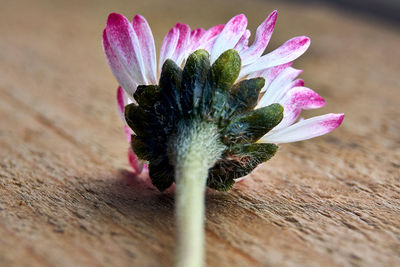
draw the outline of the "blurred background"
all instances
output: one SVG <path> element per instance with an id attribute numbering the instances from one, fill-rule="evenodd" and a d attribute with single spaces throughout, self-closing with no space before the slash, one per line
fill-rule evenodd
<path id="1" fill-rule="evenodd" d="M 400 22 L 400 1 L 396 0 L 286 0 L 295 3 L 304 3 L 310 5 L 320 3 L 324 3 L 332 7 L 338 8 L 346 12 L 362 14 L 376 18 L 379 18 L 385 21 L 398 25 Z"/>

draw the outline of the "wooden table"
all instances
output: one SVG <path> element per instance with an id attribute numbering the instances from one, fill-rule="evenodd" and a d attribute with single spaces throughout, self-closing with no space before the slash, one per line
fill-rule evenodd
<path id="1" fill-rule="evenodd" d="M 225 22 L 233 15 L 242 12 L 246 13 L 251 31 L 274 9 L 280 9 L 278 22 L 269 51 L 293 36 L 306 34 L 312 38 L 312 47 L 294 66 L 306 70 L 302 76 L 309 87 L 318 91 L 327 101 L 327 108 L 305 114 L 310 115 L 338 112 L 346 113 L 344 124 L 332 134 L 309 141 L 282 145 L 276 157 L 261 166 L 245 181 L 226 193 L 207 191 L 207 265 L 212 266 L 400 266 L 400 81 L 400 36 L 398 28 L 370 19 L 322 6 L 306 6 L 263 1 L 173 2 L 149 1 L 1 1 L 0 16 L 0 266 L 167 266 L 171 264 L 174 245 L 173 192 L 161 193 L 146 185 L 142 177 L 136 177 L 130 173 L 126 158 L 127 147 L 115 101 L 116 82 L 107 66 L 101 47 L 101 36 L 108 13 L 115 11 L 132 18 L 135 13 L 142 13 L 152 26 L 158 47 L 165 33 L 177 21 L 205 27 Z"/>

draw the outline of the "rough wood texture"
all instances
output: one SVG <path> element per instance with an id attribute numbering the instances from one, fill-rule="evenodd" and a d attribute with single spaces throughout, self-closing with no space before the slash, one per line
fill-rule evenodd
<path id="1" fill-rule="evenodd" d="M 278 23 L 269 50 L 293 36 L 305 34 L 312 37 L 312 47 L 294 66 L 306 70 L 302 77 L 327 100 L 327 107 L 315 113 L 346 112 L 343 126 L 330 135 L 305 142 L 283 145 L 275 158 L 258 168 L 250 178 L 227 193 L 208 191 L 207 196 L 207 262 L 209 266 L 391 266 L 400 265 L 400 111 L 399 107 L 400 35 L 398 29 L 364 18 L 315 5 L 311 7 L 262 1 L 220 1 L 216 3 L 156 1 L 1 1 L 0 22 L 0 266 L 162 266 L 171 264 L 174 244 L 173 196 L 171 192 L 162 194 L 147 186 L 143 179 L 130 174 L 126 159 L 126 145 L 115 103 L 116 82 L 106 64 L 101 47 L 101 33 L 109 12 L 118 11 L 131 18 L 136 12 L 147 16 L 159 45 L 166 31 L 177 21 L 205 27 L 224 22 L 236 13 L 245 12 L 249 19 L 252 31 L 272 9 L 280 9 Z"/>

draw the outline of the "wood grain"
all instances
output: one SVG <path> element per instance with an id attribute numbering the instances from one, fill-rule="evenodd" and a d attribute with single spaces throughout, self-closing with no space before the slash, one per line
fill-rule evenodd
<path id="1" fill-rule="evenodd" d="M 160 193 L 147 185 L 143 177 L 136 177 L 130 173 L 126 160 L 127 147 L 115 103 L 116 82 L 108 68 L 101 47 L 101 35 L 108 13 L 115 11 L 130 17 L 137 13 L 143 14 L 151 24 L 158 46 L 167 30 L 177 21 L 188 23 L 194 27 L 207 27 L 227 21 L 232 15 L 242 12 L 247 14 L 252 31 L 274 9 L 280 9 L 278 22 L 269 51 L 295 35 L 309 35 L 312 39 L 312 47 L 294 66 L 306 70 L 302 76 L 309 87 L 318 91 L 328 101 L 326 108 L 306 115 L 340 112 L 346 113 L 344 124 L 332 134 L 305 142 L 282 145 L 277 156 L 257 169 L 248 179 L 227 193 L 207 191 L 207 266 L 400 266 L 400 111 L 399 107 L 400 35 L 398 29 L 370 19 L 316 5 L 306 6 L 266 1 L 220 1 L 216 2 L 190 1 L 131 1 L 1 1 L 0 22 L 0 266 L 171 266 L 174 245 L 173 192 Z"/>

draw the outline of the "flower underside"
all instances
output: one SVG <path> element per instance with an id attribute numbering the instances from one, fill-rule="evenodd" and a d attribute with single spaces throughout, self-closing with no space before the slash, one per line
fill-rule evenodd
<path id="1" fill-rule="evenodd" d="M 241 69 L 241 58 L 235 49 L 226 50 L 211 66 L 209 53 L 204 50 L 197 50 L 188 57 L 184 66 L 183 71 L 173 60 L 166 60 L 162 67 L 159 85 L 139 85 L 133 96 L 137 103 L 128 104 L 125 108 L 125 116 L 127 124 L 134 132 L 131 139 L 132 149 L 140 159 L 148 161 L 149 173 L 153 184 L 162 192 L 174 182 L 174 165 L 172 157 L 173 152 L 169 148 L 178 128 L 193 125 L 193 122 L 209 123 L 216 126 L 216 134 L 224 147 L 221 157 L 209 171 L 207 185 L 214 189 L 225 191 L 232 188 L 236 179 L 249 174 L 257 165 L 270 159 L 278 149 L 277 145 L 265 143 L 255 143 L 263 136 L 281 122 L 283 115 L 283 107 L 276 103 L 260 108 L 254 109 L 259 98 L 260 91 L 264 86 L 265 78 L 254 78 L 240 81 L 235 84 Z"/>
<path id="2" fill-rule="evenodd" d="M 191 30 L 189 25 L 178 23 L 169 31 L 162 42 L 159 59 L 157 60 L 154 40 L 149 24 L 142 16 L 136 15 L 131 22 L 121 14 L 111 13 L 108 18 L 106 26 L 103 32 L 103 47 L 109 65 L 119 84 L 117 91 L 118 109 L 125 123 L 130 125 L 124 127 L 128 142 L 133 144 L 128 152 L 128 159 L 135 173 L 140 173 L 149 161 L 150 176 L 154 184 L 162 191 L 173 182 L 177 164 L 174 160 L 180 158 L 173 154 L 180 149 L 177 140 L 182 140 L 183 133 L 191 133 L 194 139 L 189 139 L 184 142 L 194 144 L 194 140 L 205 140 L 202 135 L 195 134 L 189 130 L 201 126 L 205 128 L 196 133 L 206 133 L 208 129 L 215 129 L 214 137 L 209 140 L 221 140 L 214 143 L 220 152 L 219 143 L 225 148 L 220 156 L 217 152 L 219 161 L 209 165 L 208 186 L 221 190 L 230 189 L 236 179 L 249 173 L 255 166 L 271 157 L 277 149 L 277 144 L 302 141 L 329 133 L 342 123 L 344 115 L 331 113 L 306 119 L 300 117 L 302 110 L 322 108 L 325 104 L 324 99 L 311 89 L 306 87 L 303 80 L 296 77 L 303 72 L 292 67 L 293 61 L 304 53 L 310 45 L 310 39 L 304 35 L 292 38 L 276 49 L 263 55 L 273 32 L 278 12 L 274 10 L 257 28 L 253 43 L 249 44 L 250 31 L 247 27 L 247 17 L 243 14 L 236 15 L 225 24 L 217 25 L 207 30 L 200 28 Z M 213 147 L 199 144 L 203 149 Z M 183 148 L 178 155 L 184 155 Z M 207 154 L 199 160 L 207 158 Z"/>

